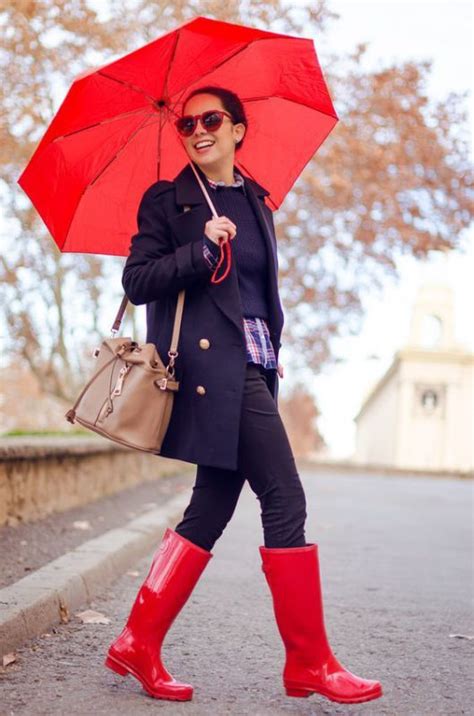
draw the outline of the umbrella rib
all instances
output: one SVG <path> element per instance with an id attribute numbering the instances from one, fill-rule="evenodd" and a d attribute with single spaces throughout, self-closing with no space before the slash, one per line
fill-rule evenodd
<path id="1" fill-rule="evenodd" d="M 234 53 L 219 62 L 213 67 L 208 70 L 203 76 L 205 76 L 216 69 L 217 69 L 223 64 L 227 63 L 227 62 L 235 57 L 242 52 L 248 49 L 250 45 L 257 41 L 256 40 L 252 40 Z"/>
<path id="2" fill-rule="evenodd" d="M 94 127 L 114 122 L 130 115 L 142 113 L 145 109 L 145 107 L 141 107 L 143 108 L 122 113 L 111 118 L 108 118 L 80 128 L 54 138 L 51 142 L 55 142 L 58 140 L 69 137 L 75 134 L 94 128 Z"/>
<path id="3" fill-rule="evenodd" d="M 272 95 L 272 99 L 274 97 L 285 101 L 294 103 L 320 113 L 326 116 L 332 117 L 339 121 L 339 117 L 335 114 L 326 112 L 312 105 L 310 105 L 302 101 L 289 98 L 279 95 Z"/>
<path id="4" fill-rule="evenodd" d="M 242 98 L 242 102 L 246 103 L 254 101 L 267 100 L 277 98 L 285 101 L 294 103 L 325 115 L 330 116 L 336 119 L 339 119 L 337 115 L 335 114 L 324 112 L 320 109 L 306 103 L 302 101 L 293 99 L 276 94 L 270 96 L 254 97 L 243 99 Z"/>
<path id="5" fill-rule="evenodd" d="M 99 172 L 89 183 L 87 188 L 93 185 L 102 175 L 112 162 L 114 162 L 121 153 L 130 142 L 140 131 L 156 122 L 150 122 L 149 124 L 145 124 L 147 117 L 152 116 L 156 121 L 156 114 L 150 115 L 145 116 L 143 123 L 132 132 L 132 133 L 126 140 L 118 149 L 114 155 L 110 159 L 107 163 Z"/>
<path id="6" fill-rule="evenodd" d="M 235 52 L 207 70 L 206 72 L 199 76 L 199 80 L 201 80 L 216 69 L 221 65 L 227 62 L 232 59 L 240 53 L 244 51 L 252 44 L 259 40 L 252 40 L 244 46 Z M 181 96 L 189 88 L 189 84 L 182 89 Z M 173 110 L 175 108 L 180 100 L 178 99 L 173 106 Z"/>
<path id="7" fill-rule="evenodd" d="M 180 37 L 179 31 L 176 35 L 176 39 L 174 45 L 171 58 L 170 58 L 165 78 L 165 82 L 163 94 L 165 96 L 167 96 L 168 86 L 168 79 L 170 75 L 173 63 L 175 59 L 178 42 Z"/>
<path id="8" fill-rule="evenodd" d="M 157 180 L 160 180 L 161 166 L 161 148 L 162 130 L 165 120 L 164 114 L 161 111 L 159 114 L 159 127 L 157 145 Z"/>
<path id="9" fill-rule="evenodd" d="M 121 84 L 138 93 L 142 95 L 148 99 L 154 104 L 156 99 L 151 95 L 141 88 L 131 83 L 114 77 L 108 74 L 101 70 L 97 73 L 103 76 L 110 80 Z"/>

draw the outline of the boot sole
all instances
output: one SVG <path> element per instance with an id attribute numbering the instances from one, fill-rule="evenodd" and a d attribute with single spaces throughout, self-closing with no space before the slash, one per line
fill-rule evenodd
<path id="1" fill-rule="evenodd" d="M 129 674 L 138 680 L 147 693 L 153 697 L 159 699 L 182 701 L 192 700 L 193 692 L 192 690 L 189 696 L 183 695 L 172 695 L 168 693 L 155 691 L 146 682 L 133 668 L 121 662 L 119 662 L 108 655 L 104 662 L 105 666 L 121 676 L 125 677 Z"/>
<path id="2" fill-rule="evenodd" d="M 316 693 L 325 697 L 332 701 L 342 703 L 360 703 L 376 699 L 383 696 L 382 688 L 370 694 L 356 698 L 350 698 L 338 697 L 330 693 L 323 690 L 319 690 L 309 687 L 308 688 L 302 687 L 289 687 L 285 687 L 287 696 L 301 698 L 308 698 L 311 694 Z"/>

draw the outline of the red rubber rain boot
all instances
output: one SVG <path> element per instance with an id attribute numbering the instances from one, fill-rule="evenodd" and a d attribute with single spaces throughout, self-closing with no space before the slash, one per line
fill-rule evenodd
<path id="1" fill-rule="evenodd" d="M 192 699 L 193 691 L 192 685 L 176 681 L 161 662 L 161 648 L 166 634 L 175 618 L 186 602 L 205 567 L 213 554 L 193 543 L 167 527 L 161 544 L 155 554 L 147 577 L 139 591 L 125 626 L 118 637 L 109 648 L 105 664 L 109 668 L 123 676 L 130 674 L 139 680 L 146 691 L 155 698 L 185 701 Z"/>
<path id="2" fill-rule="evenodd" d="M 297 548 L 273 548 L 259 547 L 262 560 L 262 568 L 271 591 L 276 622 L 285 647 L 286 659 L 283 675 L 283 681 L 287 696 L 307 697 L 312 693 L 318 693 L 333 701 L 344 703 L 359 703 L 382 697 L 381 682 L 360 678 L 342 666 L 331 651 L 325 631 L 317 545 L 312 543 Z"/>

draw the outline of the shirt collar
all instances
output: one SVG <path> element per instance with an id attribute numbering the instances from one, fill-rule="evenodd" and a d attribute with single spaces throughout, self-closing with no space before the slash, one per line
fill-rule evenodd
<path id="1" fill-rule="evenodd" d="M 211 187 L 216 190 L 219 187 L 235 188 L 242 187 L 244 194 L 246 193 L 244 179 L 241 174 L 234 170 L 233 174 L 234 178 L 234 182 L 230 185 L 226 184 L 221 180 L 217 182 L 207 177 L 208 182 Z"/>

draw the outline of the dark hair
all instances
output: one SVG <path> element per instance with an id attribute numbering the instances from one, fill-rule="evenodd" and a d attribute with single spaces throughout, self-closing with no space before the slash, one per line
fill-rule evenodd
<path id="1" fill-rule="evenodd" d="M 190 98 L 198 94 L 211 94 L 219 97 L 225 110 L 231 114 L 233 123 L 243 123 L 247 131 L 248 121 L 243 104 L 237 94 L 227 89 L 216 86 L 200 87 L 194 90 L 187 96 L 182 105 L 183 109 Z M 237 152 L 242 146 L 246 135 L 234 146 Z"/>

